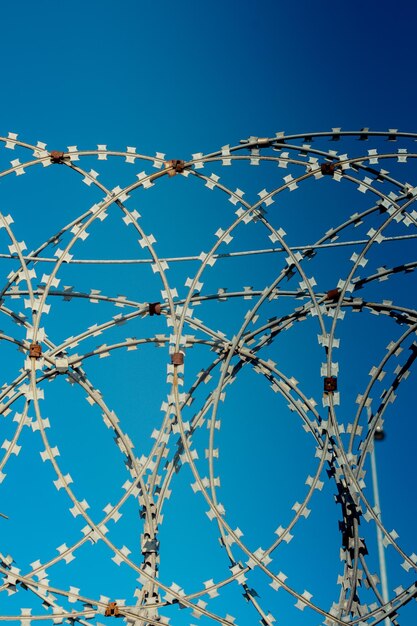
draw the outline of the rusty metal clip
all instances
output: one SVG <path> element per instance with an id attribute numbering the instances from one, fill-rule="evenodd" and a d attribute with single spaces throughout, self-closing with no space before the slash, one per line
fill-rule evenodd
<path id="1" fill-rule="evenodd" d="M 180 160 L 174 159 L 175 160 L 171 160 L 165 161 L 165 168 L 171 170 L 167 172 L 170 177 L 174 177 L 177 173 L 181 173 L 184 171 L 185 167 L 185 162 L 184 160 Z"/>
<path id="2" fill-rule="evenodd" d="M 333 176 L 336 168 L 335 164 L 330 162 L 325 162 L 320 165 L 322 175 L 328 175 Z"/>
<path id="3" fill-rule="evenodd" d="M 339 288 L 335 288 L 330 290 L 326 293 L 326 300 L 329 300 L 338 301 L 340 297 L 340 292 Z"/>
<path id="4" fill-rule="evenodd" d="M 324 391 L 328 393 L 331 393 L 337 390 L 337 378 L 335 377 L 325 377 L 324 380 Z"/>
<path id="5" fill-rule="evenodd" d="M 176 352 L 171 355 L 171 363 L 174 365 L 182 365 L 184 362 L 184 353 L 182 352 Z"/>
<path id="6" fill-rule="evenodd" d="M 40 344 L 38 343 L 32 343 L 30 346 L 29 353 L 29 357 L 37 359 L 41 357 L 42 355 L 42 349 Z"/>
<path id="7" fill-rule="evenodd" d="M 50 152 L 50 157 L 51 163 L 60 164 L 64 163 L 64 152 L 54 150 Z"/>
<path id="8" fill-rule="evenodd" d="M 156 315 L 160 315 L 161 313 L 161 303 L 159 302 L 155 302 L 153 303 L 149 303 L 149 306 L 148 311 L 150 316 Z"/>
<path id="9" fill-rule="evenodd" d="M 105 614 L 106 617 L 115 616 L 120 616 L 119 608 L 118 607 L 116 602 L 109 602 L 108 606 L 106 607 Z"/>

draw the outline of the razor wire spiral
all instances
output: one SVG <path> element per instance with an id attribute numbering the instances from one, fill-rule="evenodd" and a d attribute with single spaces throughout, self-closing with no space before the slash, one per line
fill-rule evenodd
<path id="1" fill-rule="evenodd" d="M 230 606 L 225 616 L 219 598 L 232 586 L 245 598 L 249 623 L 286 623 L 280 609 L 283 596 L 312 623 L 366 625 L 398 621 L 403 607 L 416 597 L 417 555 L 402 544 L 396 531 L 386 528 L 365 483 L 375 438 L 398 395 L 404 392 L 416 355 L 417 314 L 411 288 L 385 300 L 385 281 L 409 281 L 417 262 L 402 256 L 412 250 L 417 213 L 414 207 L 417 189 L 400 175 L 416 158 L 413 148 L 417 133 L 332 130 L 328 132 L 251 138 L 209 154 L 197 153 L 188 160 L 167 160 L 165 155 L 145 156 L 132 147 L 116 152 L 102 145 L 92 150 L 49 151 L 45 143 L 25 144 L 13 133 L 0 139 L 5 149 L 20 153 L 0 174 L 1 184 L 27 173 L 62 172 L 86 184 L 98 197 L 88 208 L 74 209 L 67 221 L 29 252 L 11 215 L 0 208 L 1 260 L 10 270 L 2 288 L 1 313 L 8 330 L 0 332 L 2 350 L 19 349 L 2 381 L 0 405 L 4 435 L 0 465 L 2 488 L 17 469 L 21 453 L 36 437 L 43 466 L 47 466 L 55 489 L 65 497 L 74 523 L 83 522 L 78 534 L 52 551 L 46 538 L 42 556 L 29 565 L 0 548 L 1 598 L 11 597 L 21 611 L 1 610 L 0 620 L 27 626 L 36 621 L 85 624 L 109 622 L 116 616 L 136 625 L 181 623 L 178 608 L 190 623 L 244 624 Z M 275 394 L 262 405 L 273 412 L 277 397 L 313 444 L 316 465 L 278 529 L 258 546 L 241 531 L 242 520 L 231 519 L 220 499 L 222 491 L 218 441 L 225 423 L 241 420 L 227 409 L 226 396 L 250 370 Z M 95 494 L 80 495 L 71 474 L 76 458 L 62 460 L 53 434 L 58 426 L 41 408 L 49 395 L 59 404 L 52 387 L 64 379 L 72 390 L 82 391 L 92 410 L 97 408 L 128 473 L 115 504 L 108 503 L 99 517 L 88 512 Z M 224 565 L 206 581 L 196 580 L 191 590 L 181 580 L 171 583 L 161 575 L 165 548 L 159 534 L 167 523 L 162 512 L 186 467 L 189 498 L 200 498 L 219 541 Z M 166 382 L 151 391 L 162 403 L 158 426 L 152 430 L 152 444 L 134 440 L 122 412 L 109 408 L 106 388 L 95 387 L 94 361 L 122 353 L 144 350 L 156 345 L 166 367 Z M 333 575 L 339 591 L 328 606 L 317 600 L 319 583 L 304 571 L 304 588 L 280 570 L 280 551 L 290 550 L 298 535 L 308 535 L 309 516 L 327 483 L 335 489 L 334 526 L 339 519 L 340 567 Z M 190 184 L 197 190 L 219 192 L 213 203 L 226 201 L 217 230 L 198 233 L 206 240 L 206 251 L 194 251 L 192 228 L 185 232 L 189 247 L 176 256 L 159 249 L 158 199 L 153 214 L 140 207 L 161 184 L 173 198 Z M 339 365 L 338 354 L 346 350 L 338 335 L 347 318 L 369 316 L 384 320 L 384 328 L 396 328 L 384 352 L 376 354 L 367 382 Z M 56 567 L 68 567 L 87 545 L 105 547 L 106 557 L 136 577 L 123 598 L 88 593 L 89 586 L 81 569 L 62 586 L 54 582 Z M 340 193 L 352 194 L 366 206 L 349 215 L 337 206 L 311 222 L 321 233 L 314 239 L 299 241 L 298 222 L 286 233 L 280 218 L 288 203 L 308 186 L 317 207 L 330 184 Z M 63 285 L 61 277 L 70 267 L 81 276 L 86 268 L 116 266 L 133 280 L 137 271 L 146 272 L 147 282 L 159 283 L 160 297 L 121 295 L 95 288 L 92 276 L 89 290 Z M 109 244 L 98 258 L 80 259 L 78 253 L 110 215 L 131 235 L 131 258 L 108 259 Z M 302 341 L 315 342 L 311 366 L 317 376 L 308 392 L 292 370 L 296 361 L 274 360 L 274 350 L 281 341 L 296 341 L 297 331 L 311 324 Z M 369 562 L 371 532 L 378 530 L 401 566 L 395 575 L 401 582 L 385 601 Z M 95 168 L 81 167 L 91 159 L 145 169 L 115 188 L 101 181 Z M 131 501 L 140 515 L 134 525 L 141 544 L 130 548 L 111 536 Z M 215 265 L 242 262 L 241 287 L 231 289 L 220 282 L 230 275 L 205 278 Z M 243 166 L 257 172 L 266 167 L 269 186 L 258 191 L 255 201 L 246 193 Z M 83 305 L 79 316 L 63 317 L 64 340 L 54 338 L 60 323 L 48 324 L 59 298 L 67 306 Z M 212 312 L 231 303 L 234 331 L 217 330 L 211 321 Z M 269 274 L 253 287 L 244 285 L 247 266 L 261 259 Z M 355 391 L 356 412 L 347 415 L 342 411 L 343 374 Z M 83 326 L 83 314 L 92 305 L 105 308 L 99 322 Z M 240 186 L 235 189 L 218 174 L 238 168 Z M 389 246 L 399 252 L 395 265 L 384 264 Z M 338 253 L 335 263 L 317 264 L 322 254 Z M 145 357 L 131 367 L 137 373 L 149 366 Z M 55 515 L 44 503 L 34 515 Z M 176 268 L 186 266 L 189 273 L 184 283 Z M 107 342 L 96 347 L 89 344 L 102 334 Z M 8 502 L 2 494 L 1 511 L 9 516 Z M 156 224 L 152 234 L 143 223 L 144 218 Z M 333 148 L 347 145 L 353 156 Z M 83 327 L 71 336 L 72 321 Z M 14 524 L 12 517 L 1 521 L 3 528 Z M 340 264 L 343 274 L 331 284 Z M 274 497 L 274 480 L 266 475 Z M 370 139 L 377 148 L 364 149 Z M 132 325 L 139 337 L 129 336 Z"/>

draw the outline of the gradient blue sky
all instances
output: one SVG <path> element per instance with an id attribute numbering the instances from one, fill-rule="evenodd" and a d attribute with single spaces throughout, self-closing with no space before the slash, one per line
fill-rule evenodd
<path id="1" fill-rule="evenodd" d="M 292 131 L 322 129 L 337 126 L 356 128 L 369 125 L 375 128 L 413 126 L 415 89 L 413 40 L 417 9 L 414 2 L 355 1 L 343 4 L 324 2 L 235 2 L 138 2 L 127 0 L 117 3 L 106 0 L 85 2 L 2 3 L 0 13 L 2 24 L 2 81 L 1 114 L 9 130 L 44 141 L 85 145 L 106 142 L 110 145 L 140 144 L 144 149 L 174 152 L 203 150 L 251 135 L 263 136 L 279 130 Z"/>
<path id="2" fill-rule="evenodd" d="M 3 3 L 0 8 L 2 67 L 0 101 L 1 136 L 15 131 L 24 142 L 45 141 L 50 149 L 61 149 L 74 144 L 86 149 L 103 143 L 114 149 L 132 145 L 144 154 L 166 153 L 168 158 L 187 158 L 191 153 L 210 151 L 229 143 L 233 145 L 250 135 L 272 136 L 278 131 L 305 132 L 335 127 L 416 130 L 415 31 L 417 12 L 416 2 L 352 1 L 345 4 L 303 0 L 296 2 L 267 1 L 157 2 L 91 0 L 87 2 Z M 261 484 L 262 475 L 248 471 L 248 460 L 252 447 L 269 458 L 263 470 L 267 472 L 287 470 L 286 441 L 280 441 L 279 454 L 274 439 L 252 441 L 249 420 L 242 428 L 239 441 L 241 477 L 238 497 L 230 463 L 225 463 L 224 495 L 236 517 L 246 516 L 248 540 L 256 542 L 258 534 L 269 533 L 278 511 L 273 501 L 265 519 L 258 518 L 246 495 L 257 489 L 266 497 L 270 487 Z M 64 426 L 58 434 L 60 448 L 80 446 L 84 461 L 79 466 L 80 480 L 86 488 L 96 489 L 104 505 L 110 498 L 101 484 L 101 472 L 111 471 L 104 461 L 88 481 L 83 470 L 89 466 L 97 437 L 93 422 L 72 427 Z M 402 466 L 398 483 L 390 482 L 392 471 L 380 471 L 389 486 L 381 493 L 386 515 L 395 525 L 395 513 L 406 511 L 391 494 L 397 486 L 402 504 L 409 495 L 411 462 Z M 110 594 L 114 566 L 101 570 L 105 555 L 96 566 L 86 553 L 77 560 L 71 575 L 77 580 L 77 568 L 92 568 L 95 576 L 89 592 Z M 168 564 L 162 575 L 177 582 L 189 575 L 189 563 L 168 535 L 165 544 Z M 175 519 L 175 531 L 191 552 L 200 548 L 197 532 L 186 533 L 188 510 L 181 509 L 181 500 L 165 513 Z M 134 369 L 128 370 L 128 383 L 99 363 L 94 374 L 103 385 L 117 379 L 117 391 L 109 391 L 109 405 L 117 405 L 120 388 L 126 383 L 126 392 L 135 384 Z M 310 529 L 319 529 L 337 543 L 336 506 L 312 516 Z M 240 615 L 239 626 L 249 626 L 256 620 L 251 612 L 233 608 L 242 602 L 239 590 L 225 593 L 224 612 Z M 313 473 L 309 459 L 313 446 L 305 442 L 297 466 L 291 469 L 295 487 L 302 489 L 306 473 Z M 16 197 L 16 206 L 21 208 L 20 225 L 39 236 L 44 224 L 30 209 L 24 214 L 25 196 Z M 313 573 L 322 556 L 323 546 L 307 540 L 298 547 L 298 555 L 310 560 Z M 200 581 L 210 577 L 211 568 L 220 567 L 222 555 L 208 553 L 195 577 Z M 248 379 L 254 388 L 245 419 L 257 412 L 255 397 L 270 398 L 257 380 Z M 414 440 L 395 437 L 394 454 L 414 455 Z M 33 487 L 16 511 L 17 516 L 44 494 Z M 328 555 L 329 571 L 320 573 L 325 584 L 335 584 L 332 568 L 338 565 L 337 555 Z M 283 561 L 296 584 L 305 584 L 302 574 L 297 580 L 297 566 L 290 553 Z M 114 531 L 117 539 L 136 542 L 133 524 Z M 36 533 L 54 534 L 58 525 L 68 523 L 64 517 L 50 526 L 35 522 Z M 35 531 L 14 548 L 21 556 L 32 551 Z M 401 626 L 413 626 L 416 618 L 415 606 L 406 608 Z M 294 501 L 291 481 L 279 491 L 287 505 Z M 407 548 L 412 552 L 413 523 L 404 521 Z M 317 624 L 319 619 L 301 614 L 291 624 Z M 62 189 L 47 190 L 50 213 Z M 241 409 L 238 390 L 231 392 L 230 411 Z M 7 189 L 7 207 L 0 206 L 1 211 L 13 211 L 13 189 Z M 234 431 L 226 428 L 223 442 L 226 449 L 234 442 Z M 149 412 L 156 416 L 160 406 L 150 397 L 146 399 Z M 113 580 L 120 598 L 123 594 L 123 573 Z M 134 416 L 134 399 L 117 408 Z M 164 367 L 164 355 L 152 358 L 155 372 Z M 173 614 L 173 624 L 188 624 L 189 616 Z M 204 519 L 204 506 L 197 500 L 192 511 Z M 138 438 L 151 432 L 154 422 L 135 433 Z M 4 497 L 13 496 L 13 482 L 4 485 Z M 116 280 L 116 272 L 97 277 L 97 281 Z M 16 537 L 11 529 L 7 534 L 6 544 L 11 547 Z M 276 427 L 265 418 L 262 434 Z M 58 581 L 65 585 L 67 571 L 58 571 Z M 277 614 L 278 624 L 285 623 L 286 605 L 283 600 L 283 620 Z M 277 599 L 266 591 L 271 610 Z M 10 607 L 17 608 L 21 599 L 11 598 Z M 326 492 L 330 502 L 334 487 L 329 485 Z M 43 182 L 36 182 L 36 194 L 41 193 Z M 71 187 L 65 202 L 76 197 Z M 292 425 L 288 422 L 286 436 L 290 436 Z M 59 317 L 51 322 L 59 330 Z M 207 534 L 214 530 L 204 521 Z M 0 597 L 0 614 L 6 610 Z M 413 260 L 411 246 L 406 260 Z M 256 267 L 246 269 L 256 275 Z M 331 510 L 334 518 L 324 516 Z"/>

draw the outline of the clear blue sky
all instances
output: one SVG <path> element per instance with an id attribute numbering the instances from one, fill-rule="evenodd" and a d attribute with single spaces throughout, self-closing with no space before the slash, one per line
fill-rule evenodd
<path id="1" fill-rule="evenodd" d="M 113 145 L 140 144 L 144 149 L 170 152 L 203 150 L 251 135 L 263 136 L 279 130 L 293 131 L 343 127 L 408 127 L 413 125 L 415 85 L 413 78 L 415 3 L 407 1 L 397 3 L 353 0 L 348 6 L 325 2 L 257 2 L 238 1 L 201 3 L 193 2 L 103 2 L 59 4 L 53 2 L 2 4 L 2 83 L 1 114 L 10 130 L 38 139 L 88 145 L 103 142 Z"/>
<path id="2" fill-rule="evenodd" d="M 167 158 L 188 158 L 192 153 L 212 151 L 250 136 L 273 136 L 277 131 L 304 132 L 339 128 L 416 131 L 415 34 L 417 8 L 414 2 L 352 1 L 346 4 L 302 0 L 290 3 L 279 1 L 150 2 L 137 0 L 34 3 L 27 1 L 0 5 L 2 64 L 0 102 L 1 137 L 12 131 L 29 144 L 44 141 L 50 149 L 64 150 L 71 144 L 88 150 L 102 143 L 115 150 L 135 145 L 142 154 L 166 153 Z M 220 441 L 221 497 L 251 548 L 270 545 L 275 527 L 288 522 L 288 510 L 305 491 L 305 476 L 315 473 L 314 445 L 260 378 L 243 371 L 241 384 L 230 389 Z M 25 453 L 10 462 L 10 474 L 1 486 L 1 509 L 10 514 L 0 552 L 12 554 L 23 571 L 36 559 L 49 558 L 60 542 L 75 543 L 84 524 L 69 517 L 65 494 L 51 486 L 52 468 L 38 464 L 41 445 L 26 428 L 21 440 Z M 116 502 L 127 474 L 97 409 L 90 409 L 81 392 L 59 381 L 44 402 L 65 465 L 98 517 L 107 502 Z M 207 579 L 227 577 L 228 569 L 212 523 L 205 516 L 206 504 L 188 488 L 192 474 L 184 467 L 167 505 L 160 538 L 164 553 L 160 576 L 169 586 L 173 580 L 191 593 Z M 139 455 L 149 452 L 149 435 L 161 420 L 160 403 L 164 396 L 166 351 L 144 348 L 147 365 L 133 352 L 87 364 L 94 384 L 102 389 L 109 406 L 124 417 Z M 50 168 L 4 183 L 0 190 L 0 212 L 15 215 L 16 234 L 31 248 L 101 198 L 94 190 L 82 187 L 64 172 Z M 328 609 L 337 596 L 339 511 L 332 501 L 335 487 L 329 481 L 313 500 L 311 518 L 301 521 L 296 544 L 284 546 L 272 569 L 284 571 L 297 590 L 314 590 L 314 600 Z M 190 186 L 185 193 L 179 178 L 175 199 L 166 184 L 150 198 L 137 195 L 130 208 L 143 212 L 144 227 L 158 234 L 161 255 L 197 254 L 211 244 L 216 227 L 227 224 L 216 198 Z M 414 534 L 415 505 L 409 504 L 413 472 L 416 428 L 412 422 L 413 393 L 410 383 L 390 414 L 393 426 L 379 450 L 382 504 L 388 528 L 397 528 L 408 554 L 416 550 Z M 86 546 L 70 565 L 58 565 L 50 583 L 65 588 L 76 586 L 89 597 L 132 598 L 135 577 L 111 563 L 104 546 Z M 114 268 L 102 271 L 62 268 L 62 282 L 86 291 L 95 287 L 113 295 L 125 293 L 141 302 L 159 299 L 159 285 L 141 269 L 124 273 Z M 125 309 L 57 302 L 49 318 L 51 338 L 56 342 Z M 305 334 L 287 333 L 278 352 L 264 352 L 298 375 L 311 394 L 315 393 L 317 345 L 310 349 L 314 364 L 310 369 L 304 341 L 317 330 L 307 324 Z M 119 231 L 113 215 L 75 254 L 85 258 L 134 256 L 137 246 L 134 237 Z M 207 287 L 255 285 L 261 289 L 274 273 L 274 267 L 262 260 L 217 268 L 207 279 Z M 249 579 L 280 625 L 319 624 L 319 616 L 293 611 L 294 600 L 268 587 L 268 580 L 255 571 Z M 369 367 L 377 360 L 365 352 L 357 362 L 355 356 L 369 338 L 370 325 L 346 321 L 344 341 L 353 341 L 340 363 L 366 384 Z M 235 585 L 208 606 L 216 613 L 236 615 L 239 626 L 257 624 L 257 616 Z M 111 529 L 112 540 L 131 549 L 133 560 L 140 564 L 137 515 L 133 501 L 127 504 L 122 520 Z M 225 314 L 214 306 L 200 307 L 213 326 L 234 335 L 235 321 L 250 304 L 229 304 Z M 22 590 L 10 598 L 0 592 L 0 618 L 32 605 L 33 614 L 42 613 L 41 605 Z M 292 244 L 307 240 L 316 229 L 313 221 L 296 222 L 297 200 L 287 199 L 294 213 L 284 217 Z M 127 184 L 137 172 L 137 165 L 126 174 L 124 166 L 92 161 L 86 169 L 103 167 L 102 183 Z M 116 330 L 112 337 L 149 335 L 164 331 L 155 319 Z M 383 322 L 371 345 L 380 359 L 387 342 L 403 330 Z M 397 286 L 368 292 L 376 298 L 408 298 L 413 274 Z M 254 196 L 260 188 L 254 174 L 241 170 L 226 179 Z M 12 379 L 21 367 L 21 355 L 7 345 L 8 359 L 1 384 Z M 389 586 L 412 584 L 413 576 L 402 571 L 397 555 L 388 557 L 389 566 L 396 569 Z M 347 209 L 352 196 L 340 197 L 330 191 L 321 214 L 325 220 L 334 207 Z M 350 421 L 358 389 L 345 378 L 346 408 L 341 411 L 342 420 Z M 387 264 L 414 260 L 416 247 L 411 243 L 393 250 Z M 212 353 L 196 347 L 192 374 L 211 361 Z M 193 624 L 189 612 L 167 609 L 174 626 Z M 415 603 L 406 607 L 401 626 L 414 626 L 416 615 Z M 15 154 L 1 149 L 3 170 Z M 250 247 L 250 238 L 244 234 L 235 249 Z M 204 452 L 208 431 L 195 440 Z M 88 344 L 89 350 L 106 341 L 102 335 Z M 265 319 L 277 314 L 272 305 L 266 305 Z M 268 173 L 259 175 L 264 185 L 272 188 Z M 10 417 L 2 438 L 14 432 Z M 339 267 L 328 270 L 329 280 L 338 275 Z M 307 194 L 305 201 L 316 207 L 316 197 Z M 1 253 L 9 241 L 2 231 Z M 174 212 L 183 229 L 175 232 Z M 349 205 L 352 213 L 368 204 Z M 4 261 L 4 277 L 13 266 Z M 177 273 L 182 286 L 188 274 Z M 27 479 L 35 467 L 37 473 L 34 481 Z M 369 557 L 376 571 L 376 556 Z M 406 172 L 412 183 L 412 166 Z M 373 529 L 366 531 L 372 543 Z"/>

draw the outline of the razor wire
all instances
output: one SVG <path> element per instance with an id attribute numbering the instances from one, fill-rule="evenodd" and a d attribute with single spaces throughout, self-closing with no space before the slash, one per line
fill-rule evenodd
<path id="1" fill-rule="evenodd" d="M 86 210 L 76 210 L 69 220 L 29 252 L 10 215 L 1 206 L 0 227 L 9 252 L 2 244 L 0 261 L 11 265 L 1 293 L 1 313 L 13 331 L 0 331 L 2 346 L 16 346 L 21 364 L 9 380 L 2 380 L 1 413 L 10 430 L 1 447 L 0 479 L 7 484 L 6 469 L 13 456 L 20 455 L 25 432 L 42 443 L 41 460 L 50 464 L 55 488 L 66 495 L 71 516 L 84 524 L 77 541 L 62 543 L 52 556 L 49 549 L 27 568 L 11 555 L 0 552 L 1 598 L 12 594 L 19 598 L 20 612 L 0 614 L 0 620 L 28 626 L 36 621 L 88 624 L 116 616 L 133 625 L 177 623 L 176 609 L 183 609 L 188 618 L 231 626 L 240 622 L 229 607 L 227 614 L 220 613 L 217 597 L 236 586 L 248 604 L 248 619 L 267 625 L 285 622 L 281 605 L 283 592 L 299 612 L 308 609 L 310 623 L 368 625 L 399 622 L 402 608 L 416 598 L 417 555 L 402 544 L 396 531 L 387 529 L 365 486 L 375 436 L 399 393 L 403 393 L 416 356 L 417 310 L 409 300 L 376 298 L 375 286 L 412 274 L 417 262 L 412 258 L 376 268 L 363 276 L 370 256 L 389 259 L 389 249 L 414 240 L 417 212 L 414 207 L 417 187 L 400 179 L 401 170 L 417 158 L 413 148 L 417 133 L 332 130 L 328 132 L 251 138 L 208 154 L 196 153 L 188 160 L 170 159 L 158 152 L 153 156 L 141 154 L 133 146 L 116 152 L 101 144 L 91 151 L 71 146 L 65 151 L 49 150 L 43 142 L 33 145 L 20 141 L 14 132 L 0 139 L 6 149 L 20 153 L 0 174 L 1 180 L 46 168 L 63 168 L 102 197 Z M 233 420 L 225 404 L 226 394 L 248 370 L 262 377 L 268 387 L 284 401 L 290 416 L 298 421 L 314 445 L 316 467 L 287 517 L 263 547 L 255 546 L 228 515 L 222 497 L 218 442 L 224 422 Z M 77 495 L 77 487 L 54 442 L 54 429 L 41 406 L 51 387 L 64 377 L 72 389 L 82 390 L 90 406 L 99 410 L 125 463 L 127 477 L 118 502 L 106 506 L 100 519 L 89 513 L 89 501 Z M 166 354 L 166 388 L 153 390 L 162 400 L 160 426 L 152 431 L 151 450 L 138 456 L 127 423 L 106 403 L 106 390 L 94 385 L 94 361 L 128 351 L 138 351 L 154 344 Z M 224 552 L 224 568 L 186 592 L 182 580 L 171 584 L 160 575 L 165 546 L 159 541 L 167 502 L 186 466 L 190 474 L 190 498 L 201 498 Z M 144 228 L 139 210 L 127 208 L 132 200 L 140 208 L 142 196 L 173 177 L 204 191 L 216 191 L 232 204 L 232 211 L 223 208 L 223 226 L 207 234 L 207 251 L 184 250 L 178 257 L 159 251 L 157 237 Z M 283 548 L 288 549 L 297 533 L 308 533 L 308 518 L 328 478 L 334 484 L 340 532 L 340 569 L 334 574 L 340 591 L 329 606 L 315 600 L 316 591 L 300 588 L 276 566 Z M 376 358 L 367 381 L 358 381 L 357 411 L 345 424 L 339 388 L 342 374 L 336 355 L 345 349 L 337 336 L 344 318 L 357 314 L 383 318 L 402 330 Z M 291 242 L 272 206 L 284 211 L 290 192 L 295 195 L 309 185 L 314 202 L 321 203 L 323 181 L 353 190 L 366 207 L 351 215 L 340 214 L 336 205 L 331 216 L 338 223 L 307 242 L 297 240 L 297 223 Z M 53 583 L 56 566 L 71 563 L 86 544 L 104 546 L 115 567 L 123 565 L 138 579 L 131 594 L 123 599 L 80 592 L 84 573 L 64 587 Z M 128 268 L 131 273 L 141 266 L 160 282 L 160 301 L 138 301 L 136 297 L 101 292 L 92 283 L 90 291 L 60 284 L 64 268 L 76 268 L 81 276 L 86 266 Z M 311 398 L 281 358 L 277 363 L 269 355 L 288 330 L 301 328 L 312 320 L 323 361 L 314 364 L 322 383 Z M 125 309 L 57 342 L 49 330 L 47 318 L 58 300 Z M 109 215 L 115 215 L 133 236 L 131 258 L 79 258 L 83 243 Z M 258 287 L 205 286 L 207 273 L 216 264 L 257 257 L 268 263 L 277 258 L 272 275 Z M 370 571 L 369 531 L 364 539 L 364 522 L 381 531 L 385 545 L 397 555 L 403 571 L 402 583 L 384 600 L 376 574 Z M 259 191 L 255 200 L 243 190 L 245 177 L 235 190 L 216 173 L 228 168 L 268 168 L 270 186 Z M 101 182 L 97 170 L 81 166 L 92 159 L 115 161 L 145 168 L 127 183 L 113 188 Z M 133 500 L 138 510 L 136 552 L 110 538 L 109 523 L 117 525 L 128 503 Z M 350 265 L 336 283 L 323 290 L 318 263 L 313 277 L 309 266 L 323 254 L 337 250 Z M 242 316 L 232 335 L 214 328 L 207 308 L 199 320 L 195 310 L 235 302 Z M 238 246 L 243 228 L 254 226 L 262 233 L 263 245 Z M 131 325 L 140 333 L 140 324 L 152 316 L 160 329 L 152 336 L 128 337 Z M 177 283 L 176 267 L 191 267 L 184 286 Z M 356 152 L 352 157 L 333 149 L 346 144 Z M 263 603 L 261 587 L 272 588 L 274 596 Z M 199 446 L 203 424 L 209 437 L 204 449 Z M 94 348 L 89 343 L 102 334 L 107 342 Z M 265 308 L 276 311 L 270 319 L 262 315 Z M 2 512 L 8 514 L 7 500 L 1 499 Z M 233 241 L 237 248 L 228 253 L 224 248 Z M 378 148 L 362 149 L 372 139 Z M 153 217 L 158 232 L 158 204 Z M 71 319 L 64 320 L 70 333 Z M 283 313 L 277 304 L 285 300 Z M 360 236 L 351 234 L 359 226 Z"/>

